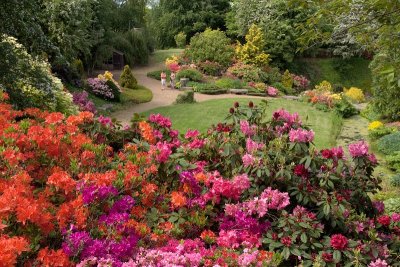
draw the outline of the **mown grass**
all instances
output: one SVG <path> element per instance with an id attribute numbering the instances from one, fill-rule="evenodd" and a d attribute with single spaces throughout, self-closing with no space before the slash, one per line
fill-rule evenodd
<path id="1" fill-rule="evenodd" d="M 212 124 L 216 124 L 224 120 L 233 104 L 236 100 L 241 105 L 247 105 L 250 100 L 256 104 L 260 103 L 261 99 L 218 99 L 192 104 L 182 104 L 158 108 L 142 113 L 146 116 L 153 114 L 159 113 L 170 118 L 173 123 L 173 127 L 181 132 L 185 132 L 189 129 L 197 129 L 204 133 Z M 298 112 L 303 122 L 314 130 L 316 135 L 315 143 L 318 148 L 327 148 L 335 145 L 337 136 L 341 126 L 341 119 L 336 116 L 333 112 L 325 112 L 317 110 L 309 105 L 305 103 L 297 101 L 281 99 L 268 100 L 267 112 L 272 116 L 273 111 L 283 108 L 291 112 Z"/>
<path id="2" fill-rule="evenodd" d="M 311 82 L 311 86 L 314 86 L 324 80 L 326 80 L 333 84 L 340 85 L 346 87 L 350 87 L 354 86 L 362 89 L 366 92 L 371 92 L 371 72 L 368 68 L 370 61 L 362 58 L 352 58 L 348 59 L 334 58 L 299 58 L 292 63 L 289 70 L 297 74 L 301 74 L 307 76 Z"/>
<path id="3" fill-rule="evenodd" d="M 164 62 L 167 58 L 173 55 L 178 55 L 182 53 L 184 49 L 169 49 L 165 50 L 157 50 L 150 56 L 149 61 L 149 65 L 160 63 Z"/>

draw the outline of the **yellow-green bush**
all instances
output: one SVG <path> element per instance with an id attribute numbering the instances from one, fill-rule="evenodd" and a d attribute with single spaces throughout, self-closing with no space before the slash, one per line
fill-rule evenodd
<path id="1" fill-rule="evenodd" d="M 266 67 L 270 60 L 268 55 L 263 50 L 265 45 L 265 41 L 264 36 L 261 29 L 254 24 L 250 28 L 248 33 L 245 38 L 247 42 L 243 45 L 238 42 L 236 49 L 236 55 L 239 60 L 247 64 L 251 64 L 255 65 L 259 67 Z"/>
<path id="2" fill-rule="evenodd" d="M 344 88 L 344 92 L 346 97 L 347 97 L 352 101 L 357 103 L 361 103 L 365 101 L 365 97 L 363 92 L 361 89 L 354 87 L 352 87 L 349 89 Z"/>
<path id="3" fill-rule="evenodd" d="M 289 88 L 293 88 L 293 78 L 289 71 L 290 70 L 286 70 L 283 75 L 282 78 L 282 82 L 281 82 L 284 87 Z"/>
<path id="4" fill-rule="evenodd" d="M 332 92 L 333 90 L 333 88 L 330 82 L 323 80 L 320 84 L 315 86 L 315 89 L 318 91 L 325 91 Z"/>

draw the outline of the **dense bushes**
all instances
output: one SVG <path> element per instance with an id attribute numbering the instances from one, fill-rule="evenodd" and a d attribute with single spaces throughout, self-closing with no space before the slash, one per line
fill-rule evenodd
<path id="1" fill-rule="evenodd" d="M 220 79 L 219 79 L 215 81 L 215 85 L 220 88 L 231 89 L 239 89 L 243 88 L 244 85 L 243 84 L 240 80 L 236 79 L 233 79 L 225 77 Z"/>
<path id="2" fill-rule="evenodd" d="M 400 151 L 397 151 L 392 154 L 387 156 L 386 157 L 385 159 L 387 164 L 389 168 L 395 171 L 400 173 Z M 399 182 L 400 182 L 400 178 L 399 177 Z M 400 183 L 399 184 L 400 187 Z"/>
<path id="3" fill-rule="evenodd" d="M 30 55 L 23 46 L 17 43 L 16 39 L 6 36 L 1 36 L 0 47 L 0 53 L 2 57 L 0 60 L 0 84 L 9 94 L 11 102 L 16 108 L 21 109 L 31 107 L 35 107 L 45 109 L 51 111 L 59 111 L 67 114 L 71 114 L 77 111 L 76 107 L 72 102 L 72 95 L 65 91 L 60 79 L 51 74 L 50 67 L 46 61 L 35 58 Z"/>
<path id="4" fill-rule="evenodd" d="M 215 62 L 205 61 L 206 62 L 201 62 L 197 64 L 198 67 L 204 74 L 212 76 L 219 76 L 224 68 L 219 63 Z"/>
<path id="5" fill-rule="evenodd" d="M 194 69 L 185 69 L 181 70 L 177 73 L 176 77 L 178 80 L 182 78 L 187 78 L 191 81 L 198 82 L 202 81 L 203 77 L 203 75 L 198 71 Z"/>
<path id="6" fill-rule="evenodd" d="M 247 109 L 237 104 L 231 108 L 227 123 L 221 123 L 209 129 L 205 136 L 192 129 L 181 138 L 172 128 L 170 120 L 159 115 L 151 115 L 148 121 L 135 120 L 130 129 L 121 130 L 108 118 L 101 117 L 96 121 L 90 112 L 64 118 L 60 113 L 46 113 L 36 110 L 16 112 L 3 102 L 0 106 L 0 133 L 3 149 L 0 156 L 4 182 L 0 188 L 1 218 L 3 226 L 0 251 L 3 265 L 49 265 L 56 263 L 62 266 L 77 265 L 103 265 L 161 266 L 176 265 L 199 266 L 205 263 L 209 265 L 232 266 L 265 264 L 275 266 L 296 266 L 300 260 L 304 266 L 333 264 L 352 265 L 355 259 L 364 266 L 379 261 L 394 265 L 399 244 L 399 214 L 385 215 L 382 203 L 373 203 L 369 197 L 379 189 L 379 180 L 372 175 L 376 161 L 364 141 L 349 145 L 352 162 L 346 161 L 342 148 L 335 148 L 318 151 L 312 144 L 314 133 L 302 124 L 298 116 L 279 109 L 265 122 L 265 111 L 251 103 Z M 21 114 L 30 118 L 20 121 Z M 25 256 L 16 258 L 23 252 Z"/>
<path id="7" fill-rule="evenodd" d="M 147 73 L 147 77 L 152 78 L 157 80 L 161 80 L 161 72 L 164 71 L 166 73 L 167 77 L 167 81 L 169 81 L 170 77 L 171 71 L 167 69 L 163 70 L 159 70 L 150 72 Z"/>
<path id="8" fill-rule="evenodd" d="M 119 102 L 121 93 L 120 89 L 117 84 L 117 82 L 113 79 L 113 75 L 110 72 L 106 71 L 104 75 L 100 75 L 96 78 L 90 78 L 87 80 L 87 84 L 88 90 L 89 90 L 94 94 L 104 99 Z"/>
<path id="9" fill-rule="evenodd" d="M 135 89 L 137 86 L 137 81 L 132 72 L 128 64 L 124 68 L 119 80 L 119 83 L 122 87 L 131 89 Z"/>
<path id="10" fill-rule="evenodd" d="M 378 150 L 387 155 L 391 154 L 395 152 L 400 151 L 400 132 L 396 132 L 385 136 L 378 140 L 377 144 L 378 146 Z"/>
<path id="11" fill-rule="evenodd" d="M 180 48 L 185 48 L 186 44 L 186 40 L 187 36 L 184 32 L 179 32 L 178 34 L 174 36 L 175 42 L 177 47 Z"/>
<path id="12" fill-rule="evenodd" d="M 175 101 L 175 104 L 191 103 L 195 103 L 194 95 L 194 91 L 190 90 L 186 91 L 184 91 L 184 92 L 178 95 Z"/>
<path id="13" fill-rule="evenodd" d="M 217 30 L 206 29 L 203 33 L 199 33 L 192 37 L 190 42 L 190 46 L 185 51 L 185 56 L 191 60 L 196 63 L 204 62 L 208 61 L 215 62 L 226 68 L 230 65 L 233 59 L 234 53 L 234 49 L 230 44 L 230 40 L 226 36 L 224 32 Z"/>

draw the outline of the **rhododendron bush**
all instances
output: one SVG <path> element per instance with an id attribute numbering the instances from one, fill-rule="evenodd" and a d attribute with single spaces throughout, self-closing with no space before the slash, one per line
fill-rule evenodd
<path id="1" fill-rule="evenodd" d="M 205 136 L 194 129 L 181 136 L 172 127 L 170 120 L 159 115 L 151 115 L 148 120 L 136 120 L 130 128 L 122 128 L 106 118 L 95 119 L 89 111 L 67 117 L 60 113 L 50 113 L 34 109 L 15 111 L 7 102 L 7 94 L 0 94 L 0 217 L 0 263 L 4 266 L 22 265 L 31 266 L 270 266 L 293 266 L 297 265 L 334 266 L 338 262 L 342 266 L 385 266 L 399 261 L 399 214 L 385 214 L 383 204 L 372 202 L 369 195 L 379 189 L 379 180 L 372 175 L 376 160 L 364 142 L 352 144 L 350 150 L 351 158 L 346 160 L 342 147 L 318 151 L 313 145 L 314 132 L 303 125 L 298 115 L 282 110 L 276 111 L 272 116 L 250 103 L 249 107 L 233 106 L 226 122 L 213 126 Z"/>

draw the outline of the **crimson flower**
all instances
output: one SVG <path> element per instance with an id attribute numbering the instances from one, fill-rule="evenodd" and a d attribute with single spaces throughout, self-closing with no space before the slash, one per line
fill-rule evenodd
<path id="1" fill-rule="evenodd" d="M 348 245 L 348 241 L 346 237 L 340 234 L 336 234 L 332 236 L 331 239 L 330 243 L 333 249 L 334 248 L 336 250 L 344 250 L 346 249 Z"/>

